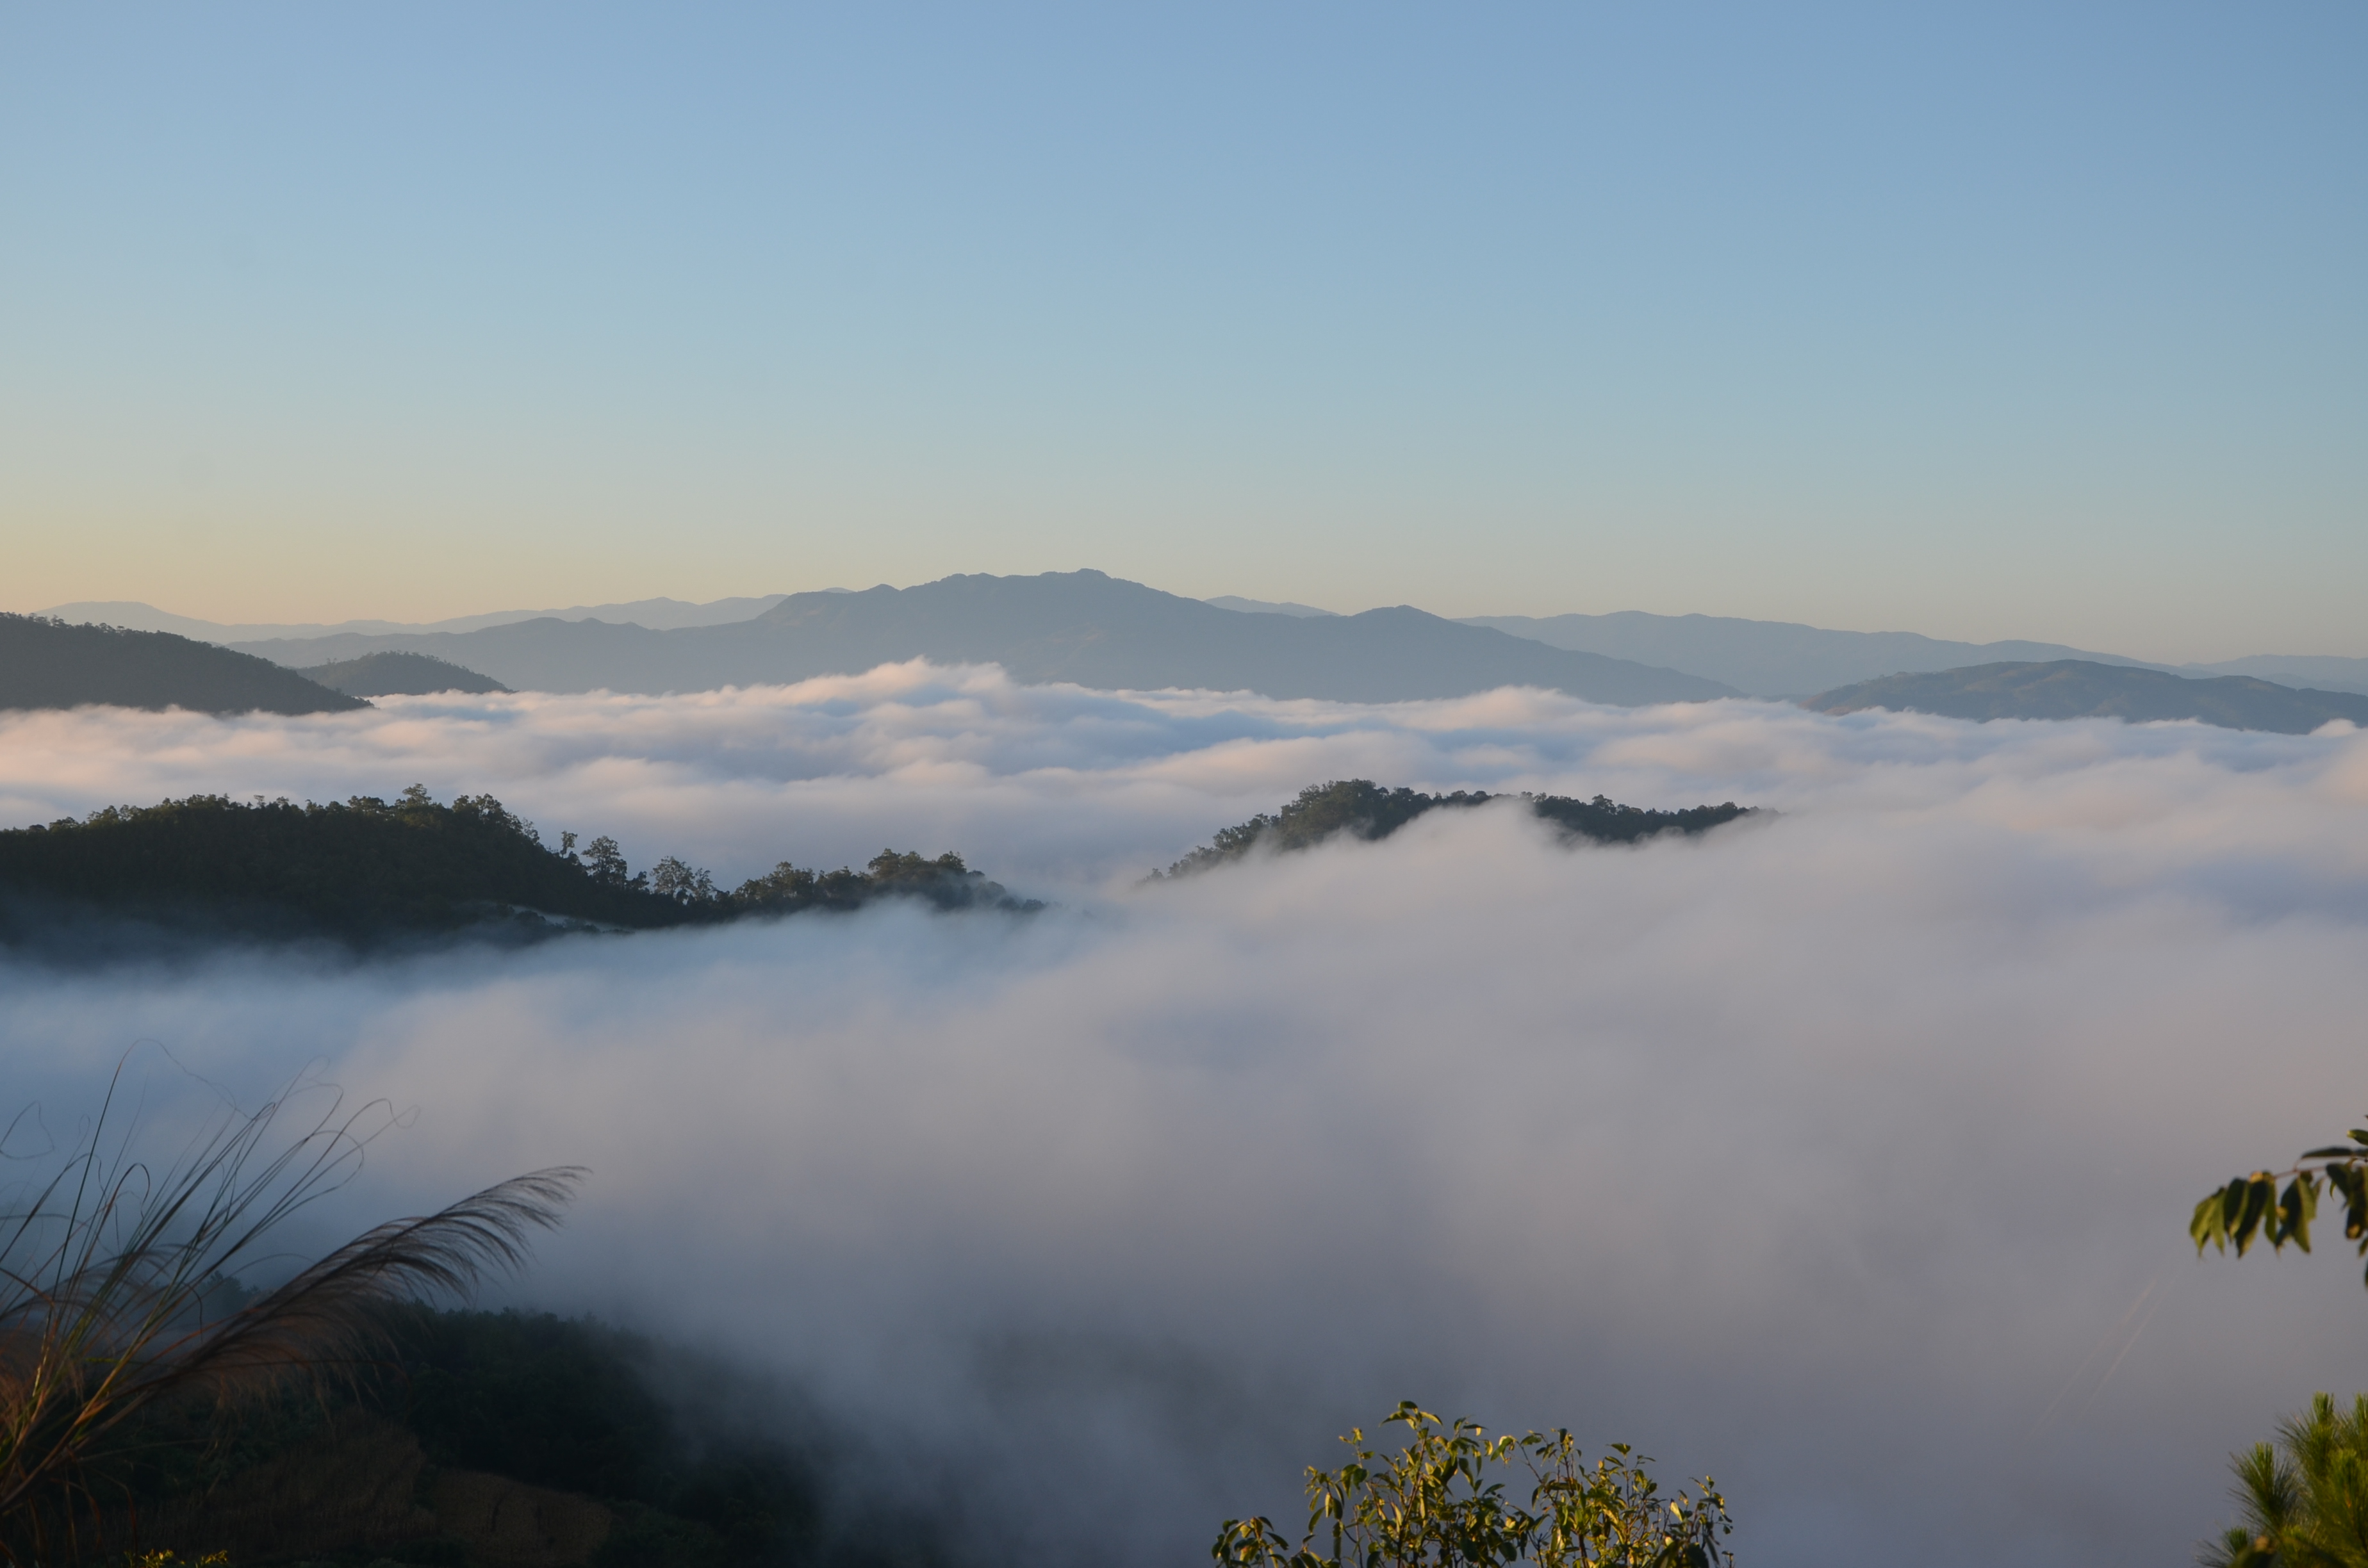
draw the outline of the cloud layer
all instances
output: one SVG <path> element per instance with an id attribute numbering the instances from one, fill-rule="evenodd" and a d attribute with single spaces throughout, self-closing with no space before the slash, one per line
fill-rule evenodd
<path id="1" fill-rule="evenodd" d="M 561 1160 L 595 1168 L 581 1210 L 520 1290 L 699 1339 L 807 1382 L 837 1408 L 961 1460 L 980 1541 L 1049 1562 L 1195 1560 L 1224 1514 L 1292 1510 L 1297 1469 L 1406 1395 L 1508 1426 L 1569 1424 L 1589 1446 L 1620 1437 L 1727 1487 L 1753 1562 L 2175 1561 L 2219 1518 L 2223 1457 L 2318 1387 L 2351 1390 L 2368 1323 L 2355 1263 L 2194 1261 L 2180 1233 L 2194 1195 L 2357 1120 L 2368 987 L 2368 736 L 2260 736 L 2186 725 L 1987 724 L 1736 703 L 1621 711 L 1527 692 L 1385 708 L 1012 687 L 996 672 L 909 666 L 803 686 L 686 698 L 390 699 L 376 713 L 300 721 L 85 713 L 0 719 L 0 815 L 18 822 L 198 790 L 307 796 L 491 790 L 546 827 L 616 831 L 637 863 L 677 851 L 735 878 L 778 859 L 857 861 L 884 844 L 960 851 L 1014 889 L 1063 901 L 1037 919 L 874 913 L 354 966 L 267 951 L 82 974 L 0 971 L 13 1085 L 71 1107 L 141 1038 L 250 1099 L 315 1056 L 340 1085 L 419 1108 L 330 1225 Z M 1665 806 L 1736 799 L 1782 813 L 1688 843 L 1565 851 L 1512 810 L 1428 818 L 1396 836 L 1140 889 L 1140 872 L 1311 781 L 1352 775 L 1426 787 L 1549 790 Z"/>

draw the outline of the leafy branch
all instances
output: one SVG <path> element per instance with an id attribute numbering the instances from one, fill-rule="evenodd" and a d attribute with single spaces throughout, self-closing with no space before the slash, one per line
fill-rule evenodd
<path id="1" fill-rule="evenodd" d="M 2368 1130 L 2355 1128 L 2348 1134 L 2352 1142 L 2306 1150 L 2291 1168 L 2275 1172 L 2263 1170 L 2232 1179 L 2196 1204 L 2189 1230 L 2200 1254 L 2207 1244 L 2225 1254 L 2232 1244 L 2241 1258 L 2256 1240 L 2266 1240 L 2276 1253 L 2290 1242 L 2305 1254 L 2311 1252 L 2310 1230 L 2322 1193 L 2345 1204 L 2344 1238 L 2356 1244 L 2358 1255 L 2368 1258 Z"/>

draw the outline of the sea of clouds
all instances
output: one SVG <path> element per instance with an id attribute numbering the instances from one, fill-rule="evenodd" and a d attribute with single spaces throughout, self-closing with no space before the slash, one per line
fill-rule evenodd
<path id="1" fill-rule="evenodd" d="M 199 1078 L 253 1105 L 302 1070 L 416 1113 L 373 1146 L 364 1176 L 308 1220 L 318 1238 L 547 1164 L 591 1167 L 574 1216 L 505 1299 L 599 1314 L 699 1345 L 802 1388 L 842 1423 L 912 1455 L 895 1483 L 959 1520 L 983 1561 L 1192 1562 L 1228 1514 L 1293 1515 L 1298 1471 L 1406 1396 L 1498 1426 L 1570 1426 L 1587 1447 L 1636 1442 L 1666 1475 L 1716 1474 L 1748 1564 L 2176 1562 L 2224 1518 L 2225 1458 L 2318 1390 L 2368 1387 L 2368 1292 L 2340 1239 L 2311 1258 L 2197 1260 L 2183 1233 L 2189 1205 L 2214 1183 L 2339 1134 L 2368 1111 L 2368 736 L 2342 725 L 2299 738 L 2179 724 L 1987 723 L 1736 702 L 1620 710 L 1531 691 L 1383 707 L 1016 686 L 996 670 L 913 665 L 797 686 L 675 697 L 438 696 L 302 720 L 86 711 L 0 715 L 0 824 L 200 791 L 302 798 L 491 791 L 543 829 L 614 834 L 636 865 L 677 853 L 732 882 L 774 863 L 860 864 L 882 847 L 946 850 L 1053 909 L 1033 917 L 906 909 L 381 960 L 252 948 L 63 970 L 0 954 L 9 1096 L 70 1123 L 138 1040 L 154 1106 Z M 1143 873 L 1308 784 L 1351 776 L 1429 789 L 1535 790 L 1669 807 L 1731 800 L 1775 811 L 1690 841 L 1568 849 L 1514 805 L 1427 817 L 1399 835 L 1144 886 Z"/>

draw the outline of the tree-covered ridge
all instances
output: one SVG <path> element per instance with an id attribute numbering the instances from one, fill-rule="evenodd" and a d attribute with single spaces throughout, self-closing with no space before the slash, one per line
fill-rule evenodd
<path id="1" fill-rule="evenodd" d="M 381 652 L 301 669 L 300 674 L 324 687 L 351 696 L 422 695 L 450 691 L 482 694 L 509 692 L 510 688 L 479 673 L 431 655 L 408 652 Z"/>
<path id="2" fill-rule="evenodd" d="M 388 1560 L 422 1568 L 922 1568 L 945 1561 L 943 1520 L 859 1483 L 881 1458 L 858 1434 L 789 1403 L 795 1391 L 748 1387 L 746 1370 L 586 1319 L 409 1306 L 388 1308 L 376 1354 L 351 1376 L 234 1404 L 197 1397 L 159 1412 L 101 1465 L 107 1496 L 124 1499 L 87 1561 L 123 1564 L 123 1547 L 171 1551 L 189 1565 L 223 1551 L 233 1563 L 354 1568 Z M 502 1511 L 532 1511 L 541 1539 L 502 1529 Z"/>
<path id="3" fill-rule="evenodd" d="M 729 892 L 716 887 L 709 872 L 670 857 L 643 873 L 632 870 L 614 839 L 563 833 L 556 847 L 488 793 L 439 803 L 416 784 L 393 802 L 369 796 L 326 804 L 199 795 L 147 807 L 114 807 L 40 826 L 0 831 L 0 899 L 68 903 L 120 915 L 279 935 L 324 934 L 352 939 L 402 932 L 440 932 L 505 921 L 527 930 L 578 926 L 649 928 L 816 908 L 852 909 L 881 896 L 922 896 L 940 907 L 1024 907 L 951 853 L 933 859 L 886 849 L 863 870 L 813 871 L 786 862 Z"/>
<path id="4" fill-rule="evenodd" d="M 89 704 L 152 710 L 173 708 L 219 714 L 256 711 L 299 714 L 355 710 L 370 705 L 262 658 L 164 632 L 133 631 L 104 625 L 73 625 L 41 617 L 0 613 L 0 709 L 68 709 Z"/>
<path id="5" fill-rule="evenodd" d="M 1555 824 L 1566 835 L 1607 843 L 1631 843 L 1668 832 L 1693 835 L 1755 812 L 1731 802 L 1669 812 L 1617 804 L 1600 795 L 1590 800 L 1527 793 L 1516 797 L 1462 790 L 1435 796 L 1404 788 L 1384 789 L 1364 778 L 1309 786 L 1276 813 L 1263 813 L 1215 834 L 1212 842 L 1174 863 L 1164 875 L 1176 877 L 1242 858 L 1259 847 L 1279 851 L 1306 849 L 1344 832 L 1360 840 L 1381 840 L 1430 810 L 1475 808 L 1493 800 L 1520 799 L 1540 817 Z"/>

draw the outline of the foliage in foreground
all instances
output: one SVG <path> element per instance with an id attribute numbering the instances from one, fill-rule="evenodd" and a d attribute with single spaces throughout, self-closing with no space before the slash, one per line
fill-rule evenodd
<path id="1" fill-rule="evenodd" d="M 554 1224 L 580 1174 L 571 1168 L 534 1172 L 491 1187 L 430 1216 L 393 1221 L 364 1233 L 272 1288 L 250 1293 L 235 1283 L 242 1269 L 271 1266 L 270 1241 L 280 1225 L 354 1174 L 380 1108 L 343 1115 L 336 1103 L 290 1139 L 274 1132 L 289 1096 L 250 1116 L 222 1115 L 172 1159 L 153 1163 L 110 1124 L 115 1093 L 46 1182 L 9 1195 L 0 1211 L 0 1561 L 57 1561 L 117 1506 L 100 1484 L 146 1416 L 181 1400 L 232 1404 L 350 1361 L 373 1341 L 384 1305 L 422 1293 L 466 1293 L 485 1272 L 521 1265 L 530 1231 Z"/>
<path id="2" fill-rule="evenodd" d="M 1223 1568 L 1500 1568 L 1527 1562 L 1542 1568 L 1707 1568 L 1734 1560 L 1720 1543 L 1733 1529 L 1725 1500 L 1708 1476 L 1699 1481 L 1699 1497 L 1683 1491 L 1668 1501 L 1626 1444 L 1588 1468 L 1567 1430 L 1491 1437 L 1476 1424 L 1459 1418 L 1450 1424 L 1406 1401 L 1386 1421 L 1408 1428 L 1406 1447 L 1388 1455 L 1366 1447 L 1361 1428 L 1342 1438 L 1355 1457 L 1337 1471 L 1308 1469 L 1308 1527 L 1296 1546 L 1265 1517 L 1224 1522 L 1211 1554 Z M 1511 1502 L 1498 1475 L 1524 1467 L 1531 1484 L 1527 1506 Z"/>
<path id="3" fill-rule="evenodd" d="M 2201 1554 L 2207 1568 L 2368 1568 L 2368 1396 L 2357 1396 L 2347 1412 L 2320 1392 L 2304 1415 L 2281 1422 L 2276 1444 L 2260 1443 L 2232 1458 L 2241 1519 Z M 2344 1202 L 2344 1236 L 2368 1257 L 2368 1128 L 2350 1131 L 2350 1142 L 2312 1148 L 2283 1171 L 2261 1170 L 2232 1179 L 2196 1203 L 2189 1229 L 2200 1255 L 2206 1246 L 2244 1256 L 2255 1241 L 2266 1240 L 2276 1253 L 2290 1242 L 2306 1255 L 2312 1250 L 2310 1231 L 2321 1196 Z"/>
<path id="4" fill-rule="evenodd" d="M 2305 1254 L 2311 1252 L 2310 1230 L 2322 1193 L 2346 1204 L 2344 1236 L 2355 1244 L 2358 1255 L 2368 1258 L 2368 1129 L 2354 1129 L 2348 1133 L 2351 1142 L 2307 1150 L 2290 1169 L 2275 1172 L 2263 1170 L 2232 1179 L 2197 1203 L 2189 1230 L 2200 1254 L 2207 1244 L 2224 1253 L 2232 1245 L 2241 1258 L 2255 1240 L 2265 1240 L 2279 1253 L 2290 1241 Z"/>
<path id="5" fill-rule="evenodd" d="M 2305 1415 L 2281 1423 L 2277 1444 L 2261 1443 L 2232 1459 L 2241 1520 L 2201 1555 L 2207 1568 L 2368 1568 L 2368 1396 L 2356 1397 L 2349 1410 L 2340 1410 L 2328 1395 L 2321 1392 Z"/>
<path id="6" fill-rule="evenodd" d="M 1731 802 L 1669 812 L 1617 804 L 1600 795 L 1589 801 L 1550 795 L 1492 796 L 1482 790 L 1434 795 L 1402 788 L 1385 789 L 1363 778 L 1310 786 L 1274 813 L 1263 813 L 1215 834 L 1212 841 L 1173 864 L 1164 875 L 1173 877 L 1209 869 L 1245 858 L 1254 850 L 1290 851 L 1312 847 L 1343 833 L 1362 840 L 1382 840 L 1433 809 L 1471 809 L 1497 800 L 1520 799 L 1539 817 L 1555 824 L 1566 838 L 1584 838 L 1601 843 L 1633 843 L 1666 833 L 1691 835 L 1754 812 Z"/>
<path id="7" fill-rule="evenodd" d="M 598 836 L 579 850 L 574 832 L 547 846 L 539 830 L 490 795 L 461 796 L 446 806 L 416 784 L 393 801 L 367 796 L 327 804 L 197 796 L 148 807 L 118 806 L 42 825 L 0 832 L 0 896 L 54 901 L 172 924 L 196 917 L 207 930 L 233 927 L 272 935 L 327 935 L 358 941 L 397 932 L 444 932 L 507 920 L 528 934 L 569 923 L 642 929 L 818 908 L 852 909 L 881 896 L 919 896 L 941 907 L 1024 907 L 949 853 L 933 859 L 887 849 L 864 870 L 813 871 L 785 863 L 730 892 L 717 888 L 707 871 L 669 857 L 646 872 L 632 872 L 614 838 Z M 49 915 L 21 923 L 39 934 Z"/>

